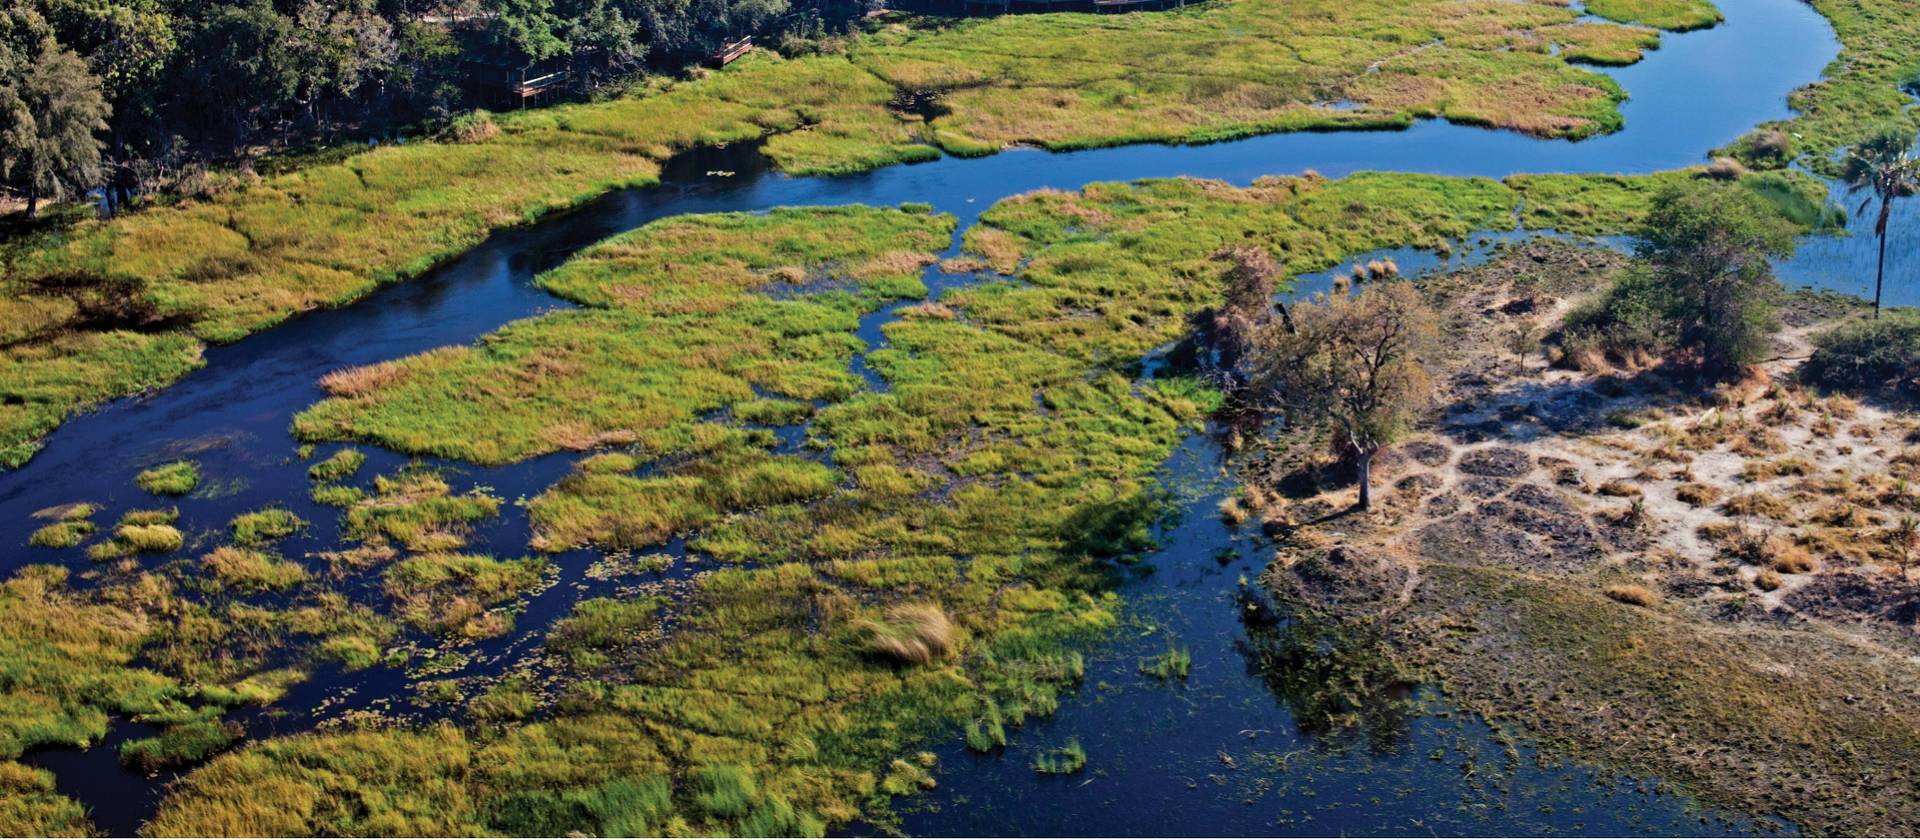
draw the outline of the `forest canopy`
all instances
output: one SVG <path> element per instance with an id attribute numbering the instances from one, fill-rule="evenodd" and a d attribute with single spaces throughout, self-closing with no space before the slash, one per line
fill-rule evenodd
<path id="1" fill-rule="evenodd" d="M 441 119 L 468 108 L 497 105 L 507 82 L 536 75 L 559 79 L 556 95 L 579 96 L 631 76 L 651 61 L 668 67 L 708 53 L 727 41 L 752 34 L 820 34 L 866 10 L 863 0 L 108 0 L 25 0 L 0 13 L 0 134 L 7 152 L 0 161 L 0 185 L 23 201 L 62 199 L 104 186 L 109 207 L 162 187 L 192 188 L 211 163 L 237 160 L 247 166 L 261 151 L 371 137 Z"/>

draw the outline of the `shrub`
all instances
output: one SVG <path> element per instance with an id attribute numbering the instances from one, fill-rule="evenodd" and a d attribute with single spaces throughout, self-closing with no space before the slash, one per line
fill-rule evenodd
<path id="1" fill-rule="evenodd" d="M 500 130 L 491 113 L 481 108 L 454 117 L 442 131 L 439 138 L 444 142 L 460 144 L 484 142 L 497 136 Z"/>
<path id="2" fill-rule="evenodd" d="M 1920 388 L 1920 312 L 1909 310 L 1886 311 L 1879 319 L 1852 322 L 1814 335 L 1815 351 L 1801 369 L 1801 375 L 1810 382 L 1830 388 L 1859 391 L 1890 389 L 1912 393 Z"/>
<path id="3" fill-rule="evenodd" d="M 183 460 L 168 463 L 145 470 L 136 476 L 136 484 L 145 491 L 156 495 L 183 495 L 192 491 L 200 482 L 200 476 L 196 462 Z"/>

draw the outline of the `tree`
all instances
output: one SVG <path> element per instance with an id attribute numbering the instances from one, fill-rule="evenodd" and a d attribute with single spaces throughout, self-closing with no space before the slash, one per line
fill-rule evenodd
<path id="1" fill-rule="evenodd" d="M 1697 352 L 1705 369 L 1717 371 L 1731 370 L 1764 359 L 1777 325 L 1774 309 L 1781 290 L 1769 260 L 1791 256 L 1799 231 L 1768 202 L 1743 186 L 1694 181 L 1665 188 L 1656 195 L 1641 229 L 1637 254 L 1653 281 L 1642 289 L 1657 292 L 1677 345 Z"/>
<path id="2" fill-rule="evenodd" d="M 16 37 L 0 39 L 0 176 L 26 197 L 28 217 L 36 217 L 42 197 L 56 199 L 85 192 L 100 181 L 102 143 L 97 133 L 106 130 L 109 111 L 98 81 L 77 54 L 57 44 L 49 34 L 41 33 L 37 43 L 24 43 Z M 19 32 L 27 25 L 17 18 L 9 31 Z"/>
<path id="3" fill-rule="evenodd" d="M 1270 323 L 1276 308 L 1275 295 L 1280 271 L 1266 250 L 1257 246 L 1243 246 L 1223 250 L 1214 255 L 1231 260 L 1223 281 L 1223 306 L 1203 314 L 1203 328 L 1210 333 L 1218 369 L 1237 384 L 1240 371 L 1260 332 Z M 1292 328 L 1289 314 L 1284 304 L 1278 304 L 1278 312 L 1287 328 Z"/>
<path id="4" fill-rule="evenodd" d="M 1897 126 L 1887 126 L 1849 151 L 1844 167 L 1843 178 L 1852 194 L 1866 193 L 1855 213 L 1863 213 L 1874 199 L 1879 199 L 1879 209 L 1875 225 L 1875 233 L 1879 241 L 1874 303 L 1874 318 L 1879 317 L 1886 255 L 1887 232 L 1893 200 L 1920 193 L 1920 165 L 1910 156 L 1916 137 L 1912 130 Z"/>
<path id="5" fill-rule="evenodd" d="M 1259 390 L 1290 424 L 1324 424 L 1336 440 L 1356 459 L 1359 487 L 1358 510 L 1371 509 L 1370 473 L 1373 456 L 1402 437 L 1432 398 L 1433 385 L 1425 363 L 1439 352 L 1437 318 L 1410 282 L 1396 281 L 1367 287 L 1357 294 L 1328 294 L 1292 307 L 1292 329 L 1272 328 L 1262 331 L 1254 380 Z"/>
<path id="6" fill-rule="evenodd" d="M 194 120 L 228 150 L 245 150 L 264 113 L 293 102 L 300 81 L 290 49 L 295 41 L 292 22 L 264 0 L 255 0 L 249 4 L 220 7 L 195 33 L 185 52 L 192 57 L 178 80 L 187 110 L 195 114 Z"/>
<path id="7" fill-rule="evenodd" d="M 1908 514 L 1902 517 L 1889 535 L 1900 557 L 1900 567 L 1903 580 L 1910 578 L 1909 570 L 1914 552 L 1920 548 L 1920 520 Z"/>

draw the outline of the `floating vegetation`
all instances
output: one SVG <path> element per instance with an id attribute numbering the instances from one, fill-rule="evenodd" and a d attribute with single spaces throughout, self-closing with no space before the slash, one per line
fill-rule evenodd
<path id="1" fill-rule="evenodd" d="M 155 495 L 178 496 L 188 494 L 199 485 L 201 478 L 197 463 L 183 460 L 166 463 L 143 471 L 136 476 L 136 484 L 142 489 Z"/>
<path id="2" fill-rule="evenodd" d="M 237 546 L 222 546 L 201 557 L 200 563 L 203 570 L 223 588 L 243 592 L 275 591 L 288 589 L 306 580 L 308 572 L 299 563 L 271 556 L 261 551 Z"/>
<path id="3" fill-rule="evenodd" d="M 1139 661 L 1138 669 L 1141 673 L 1163 681 L 1172 680 L 1184 680 L 1188 678 L 1191 665 L 1191 653 L 1184 648 L 1170 648 L 1167 652 Z"/>
<path id="4" fill-rule="evenodd" d="M 1037 773 L 1047 775 L 1066 775 L 1080 772 L 1086 766 L 1086 755 L 1077 738 L 1070 739 L 1061 747 L 1044 750 L 1035 755 L 1032 766 Z"/>
<path id="5" fill-rule="evenodd" d="M 230 523 L 231 534 L 236 544 L 251 547 L 260 546 L 290 536 L 304 528 L 307 524 L 299 516 L 283 508 L 272 507 L 236 516 Z"/>
<path id="6" fill-rule="evenodd" d="M 336 483 L 354 475 L 366 461 L 367 456 L 358 449 L 349 447 L 340 449 L 325 459 L 311 466 L 308 471 L 309 478 L 315 482 L 328 483 Z"/>

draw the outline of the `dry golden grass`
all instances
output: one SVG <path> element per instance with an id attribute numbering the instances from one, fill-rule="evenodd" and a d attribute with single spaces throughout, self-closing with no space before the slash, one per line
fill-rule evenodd
<path id="1" fill-rule="evenodd" d="M 926 665 L 946 658 L 955 651 L 956 632 L 951 620 L 941 607 L 931 604 L 901 604 L 888 609 L 883 620 L 866 620 L 860 625 L 869 634 L 867 644 L 870 650 L 902 664 Z"/>
<path id="2" fill-rule="evenodd" d="M 1624 604 L 1642 607 L 1651 607 L 1659 600 L 1654 593 L 1645 587 L 1635 584 L 1617 584 L 1606 587 L 1604 591 L 1607 597 Z"/>

